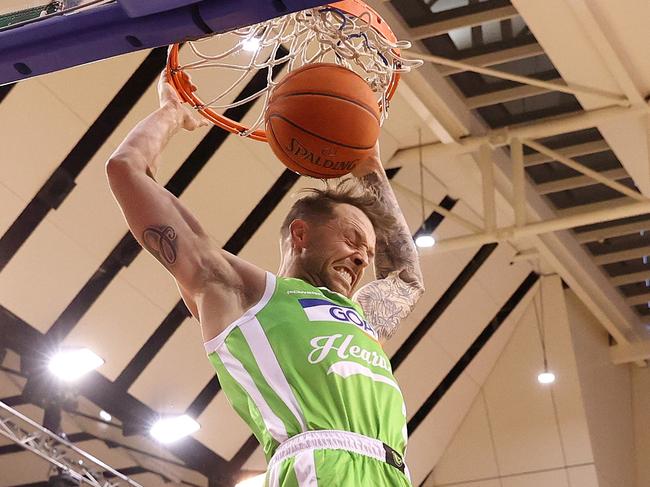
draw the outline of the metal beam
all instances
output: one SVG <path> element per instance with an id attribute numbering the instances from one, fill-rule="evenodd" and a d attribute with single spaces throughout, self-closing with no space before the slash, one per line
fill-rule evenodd
<path id="1" fill-rule="evenodd" d="M 474 109 L 506 102 L 520 99 L 539 95 L 551 92 L 549 89 L 535 86 L 525 85 L 475 96 L 465 98 L 465 102 L 470 109 Z M 562 78 L 556 78 L 548 81 L 550 82 L 563 84 Z"/>
<path id="2" fill-rule="evenodd" d="M 613 263 L 642 258 L 650 255 L 650 246 L 645 246 L 643 247 L 598 255 L 594 257 L 595 264 L 602 265 Z"/>
<path id="3" fill-rule="evenodd" d="M 553 150 L 539 143 L 529 140 L 525 140 L 524 143 L 538 152 L 543 153 L 550 157 L 578 172 L 590 177 L 596 181 L 609 187 L 627 196 L 640 201 L 646 201 L 647 199 L 644 195 L 620 183 L 609 179 L 602 174 L 592 169 L 569 158 L 565 157 Z"/>
<path id="4" fill-rule="evenodd" d="M 412 190 L 406 186 L 395 181 L 391 181 L 391 185 L 399 191 L 409 194 L 412 197 L 418 199 L 423 199 L 432 211 L 442 214 L 442 215 L 455 221 L 469 230 L 473 232 L 480 232 L 481 228 L 468 220 L 434 202 L 425 196 L 424 197 L 418 192 Z"/>
<path id="5" fill-rule="evenodd" d="M 522 138 L 541 138 L 591 128 L 606 120 L 622 121 L 646 113 L 647 107 L 626 108 L 613 106 L 598 110 L 576 112 L 511 126 L 506 129 L 493 130 L 474 112 L 467 109 L 457 93 L 450 89 L 450 85 L 429 62 L 410 76 L 420 81 L 420 74 L 426 73 L 426 78 L 421 81 L 422 89 L 416 91 L 422 102 L 447 125 L 459 143 L 425 145 L 423 153 L 428 165 L 454 194 L 466 201 L 474 211 L 480 211 L 481 191 L 457 170 L 456 160 L 470 162 L 457 156 L 476 153 L 484 142 L 493 148 L 507 146 L 512 135 Z M 571 287 L 608 332 L 620 343 L 633 339 L 644 332 L 639 317 L 624 301 L 620 293 L 611 285 L 602 271 L 568 231 L 532 236 L 532 241 L 543 257 Z M 495 185 L 499 215 L 511 220 L 510 206 L 506 204 L 511 198 L 511 163 L 504 151 L 493 150 Z M 555 212 L 544 197 L 537 194 L 532 188 L 528 193 L 527 211 L 531 221 L 555 218 Z M 370 0 L 371 5 L 393 26 L 398 38 L 406 37 L 404 27 L 391 2 Z M 388 168 L 410 163 L 417 163 L 418 148 L 403 148 L 387 164 Z M 650 211 L 650 207 L 640 208 L 635 209 L 615 207 L 613 211 L 621 217 Z M 421 51 L 427 50 L 420 44 Z"/>
<path id="6" fill-rule="evenodd" d="M 413 41 L 420 40 L 444 34 L 459 28 L 476 26 L 485 23 L 494 21 L 503 20 L 517 16 L 518 12 L 512 5 L 502 7 L 460 16 L 445 20 L 409 29 L 409 40 Z"/>
<path id="7" fill-rule="evenodd" d="M 80 485 L 84 484 L 96 487 L 114 487 L 128 485 L 135 487 L 143 486 L 117 471 L 64 438 L 53 433 L 14 409 L 0 402 L 0 434 L 11 441 L 49 462 L 57 468 L 63 470 Z M 108 480 L 106 474 L 110 474 L 112 480 Z"/>
<path id="8" fill-rule="evenodd" d="M 478 151 L 481 145 L 486 143 L 493 148 L 508 145 L 511 138 L 516 137 L 523 139 L 538 139 L 586 129 L 594 127 L 603 122 L 616 120 L 622 118 L 637 116 L 645 112 L 648 107 L 625 107 L 612 106 L 590 111 L 582 111 L 564 115 L 542 119 L 532 122 L 511 126 L 506 129 L 493 130 L 484 135 L 465 136 L 456 143 L 445 144 L 437 142 L 423 145 L 423 156 L 428 160 L 436 159 L 445 160 L 454 156 Z M 387 167 L 398 167 L 404 164 L 416 162 L 418 155 L 418 148 L 417 146 L 402 149 L 396 152 Z"/>
<path id="9" fill-rule="evenodd" d="M 618 94 L 592 87 L 574 84 L 565 84 L 555 83 L 484 67 L 472 65 L 461 61 L 452 60 L 444 57 L 418 51 L 412 51 L 403 54 L 407 59 L 419 59 L 442 65 L 449 66 L 485 75 L 507 80 L 513 81 L 527 85 L 535 86 L 576 96 L 579 95 L 588 95 L 601 98 L 615 105 L 626 107 L 632 106 L 625 95 Z"/>
<path id="10" fill-rule="evenodd" d="M 650 219 L 647 220 L 619 225 L 615 225 L 600 229 L 586 232 L 576 233 L 575 235 L 576 239 L 579 243 L 583 243 L 598 241 L 608 238 L 622 236 L 650 230 Z"/>
<path id="11" fill-rule="evenodd" d="M 644 293 L 644 294 L 628 297 L 624 300 L 631 306 L 642 305 L 650 303 L 650 293 Z"/>
<path id="12" fill-rule="evenodd" d="M 526 212 L 526 195 L 525 191 L 526 183 L 526 178 L 525 169 L 523 163 L 523 146 L 521 141 L 517 138 L 513 138 L 510 147 L 510 154 L 513 167 L 512 171 L 513 185 L 513 207 L 515 215 L 515 226 L 519 228 L 523 227 L 526 223 L 527 219 Z"/>
<path id="13" fill-rule="evenodd" d="M 484 225 L 485 231 L 490 232 L 495 230 L 497 226 L 494 177 L 493 164 L 491 156 L 491 152 L 488 144 L 481 146 L 478 162 L 482 178 L 483 205 L 484 221 Z"/>
<path id="14" fill-rule="evenodd" d="M 626 196 L 623 196 L 593 203 L 578 205 L 556 210 L 556 214 L 561 217 L 567 217 L 597 211 L 615 210 L 627 206 L 636 200 L 634 200 Z M 626 215 L 629 216 L 636 216 L 650 212 L 650 206 L 649 211 L 645 212 L 636 213 L 633 215 Z M 611 221 L 617 218 L 606 218 L 602 221 Z M 600 222 L 591 222 L 595 224 Z M 624 216 L 619 217 L 624 219 Z"/>
<path id="15" fill-rule="evenodd" d="M 648 280 L 650 280 L 650 271 L 642 271 L 633 273 L 625 274 L 610 278 L 610 282 L 615 286 L 619 286 L 641 282 Z"/>
<path id="16" fill-rule="evenodd" d="M 563 156 L 573 158 L 611 150 L 611 149 L 605 140 L 600 140 L 596 141 L 590 142 L 555 149 L 556 152 L 563 155 Z M 542 164 L 555 161 L 555 159 L 544 154 L 538 153 L 525 156 L 525 166 L 528 167 Z"/>
<path id="17" fill-rule="evenodd" d="M 538 222 L 530 223 L 522 227 L 511 226 L 498 229 L 492 232 L 486 232 L 447 239 L 438 241 L 435 246 L 428 249 L 420 249 L 421 256 L 430 253 L 444 252 L 458 249 L 471 248 L 488 243 L 506 241 L 563 230 L 600 222 L 633 216 L 650 212 L 650 202 L 634 202 L 627 205 L 610 208 L 605 207 L 598 210 L 580 213 L 565 217 L 556 218 Z"/>
<path id="18" fill-rule="evenodd" d="M 610 347 L 609 352 L 612 363 L 617 364 L 622 364 L 642 361 L 650 359 L 650 341 L 644 341 L 625 344 L 620 344 Z"/>
<path id="19" fill-rule="evenodd" d="M 537 43 L 533 43 L 501 50 L 489 53 L 463 58 L 459 60 L 470 65 L 483 67 L 496 65 L 540 55 L 545 53 L 542 46 Z M 448 76 L 466 71 L 458 67 L 442 66 L 437 70 L 444 76 Z"/>
<path id="20" fill-rule="evenodd" d="M 535 186 L 538 193 L 544 195 L 572 189 L 575 189 L 594 185 L 599 183 L 589 176 L 576 176 L 539 184 Z M 603 171 L 598 173 L 611 180 L 619 180 L 629 178 L 630 176 L 624 168 L 618 168 L 613 170 Z"/>

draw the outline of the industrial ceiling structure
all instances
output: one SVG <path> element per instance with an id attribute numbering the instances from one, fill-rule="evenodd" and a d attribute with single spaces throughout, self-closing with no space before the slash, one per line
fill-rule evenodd
<path id="1" fill-rule="evenodd" d="M 616 7 L 606 0 L 374 0 L 370 3 L 392 27 L 399 38 L 414 42 L 408 56 L 425 60 L 424 66 L 403 77 L 380 138 L 383 161 L 413 234 L 432 232 L 438 243 L 420 252 L 427 292 L 386 348 L 407 403 L 410 441 L 407 459 L 415 485 L 473 487 L 531 487 L 542 484 L 525 461 L 538 438 L 531 432 L 524 450 L 504 457 L 497 424 L 500 413 L 505 427 L 518 411 L 533 410 L 548 396 L 517 394 L 501 384 L 515 381 L 523 357 L 541 361 L 541 349 L 535 326 L 537 308 L 559 309 L 568 291 L 612 343 L 612 360 L 637 367 L 649 359 L 650 255 L 650 64 L 647 60 L 647 32 L 641 19 L 650 17 L 646 1 L 626 0 Z M 107 187 L 103 164 L 132 127 L 156 108 L 156 80 L 166 61 L 166 48 L 155 48 L 0 86 L 3 149 L 0 183 L 0 401 L 47 427 L 61 410 L 60 430 L 68 440 L 142 485 L 226 486 L 265 469 L 263 454 L 244 423 L 233 413 L 205 356 L 199 328 L 180 299 L 171 277 L 133 240 Z M 166 150 L 159 181 L 189 207 L 220 246 L 274 272 L 279 264 L 278 229 L 298 190 L 321 183 L 286 170 L 264 145 L 213 128 L 178 134 Z M 492 410 L 492 430 L 485 435 L 501 460 L 492 479 L 470 484 L 472 465 L 451 469 L 454 448 L 472 450 L 463 439 Z M 49 464 L 8 440 L 0 440 L 0 486 L 48 486 Z M 43 371 L 48 355 L 61 346 L 91 347 L 106 363 L 73 387 L 62 387 Z M 554 485 L 565 487 L 612 487 L 597 473 L 597 449 L 571 464 L 567 437 L 576 443 L 576 433 L 557 427 L 564 455 L 550 461 L 548 471 L 570 472 Z M 160 416 L 185 413 L 198 420 L 201 430 L 171 446 L 163 446 L 148 436 L 149 425 Z M 566 349 L 572 338 L 559 332 L 553 336 L 558 349 Z M 558 417 L 555 398 L 543 412 Z M 573 383 L 564 397 L 578 394 L 579 386 Z M 235 115 L 246 121 L 253 115 L 240 111 Z M 253 77 L 246 89 L 262 81 Z M 113 418 L 100 419 L 102 410 Z"/>

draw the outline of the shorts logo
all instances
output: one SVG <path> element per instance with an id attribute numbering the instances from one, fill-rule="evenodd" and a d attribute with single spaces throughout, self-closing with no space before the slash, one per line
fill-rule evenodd
<path id="1" fill-rule="evenodd" d="M 300 299 L 298 300 L 304 311 L 307 317 L 311 321 L 329 321 L 354 324 L 355 325 L 377 340 L 377 334 L 373 328 L 363 319 L 355 309 L 347 307 L 339 306 L 330 301 L 322 299 Z"/>

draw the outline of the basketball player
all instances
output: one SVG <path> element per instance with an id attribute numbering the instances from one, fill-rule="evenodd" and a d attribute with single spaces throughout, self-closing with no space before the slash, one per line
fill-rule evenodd
<path id="1" fill-rule="evenodd" d="M 260 441 L 268 459 L 267 486 L 411 486 L 402 457 L 406 446 L 406 413 L 403 398 L 391 370 L 390 363 L 380 344 L 392 336 L 401 319 L 407 316 L 424 290 L 416 249 L 380 162 L 378 151 L 357 166 L 351 184 L 313 192 L 294 203 L 281 229 L 281 264 L 277 276 L 220 249 L 181 202 L 155 181 L 163 147 L 179 129 L 193 130 L 202 125 L 183 106 L 163 75 L 159 83 L 160 108 L 138 124 L 115 151 L 106 166 L 110 187 L 135 238 L 171 272 L 186 304 L 201 325 L 206 351 L 216 370 L 223 392 Z M 354 293 L 366 269 L 374 261 L 377 278 Z M 215 199 L 215 218 L 228 209 Z"/>

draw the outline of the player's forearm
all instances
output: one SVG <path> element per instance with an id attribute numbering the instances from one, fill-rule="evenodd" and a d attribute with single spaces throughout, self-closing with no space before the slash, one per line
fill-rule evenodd
<path id="1" fill-rule="evenodd" d="M 392 273 L 398 273 L 399 278 L 404 282 L 417 289 L 424 289 L 423 280 L 420 268 L 418 254 L 411 235 L 409 228 L 401 211 L 388 179 L 379 162 L 377 168 L 371 172 L 359 178 L 361 183 L 366 190 L 374 195 L 385 212 L 393 217 L 391 223 L 382 235 L 377 235 L 375 265 L 377 277 L 381 279 L 385 278 Z"/>
<path id="2" fill-rule="evenodd" d="M 149 173 L 152 177 L 156 175 L 160 162 L 160 155 L 171 138 L 180 128 L 178 109 L 171 104 L 166 104 L 137 124 L 131 131 L 109 159 L 109 164 L 116 162 L 127 164 L 132 169 Z"/>

